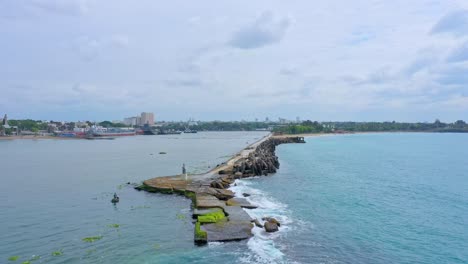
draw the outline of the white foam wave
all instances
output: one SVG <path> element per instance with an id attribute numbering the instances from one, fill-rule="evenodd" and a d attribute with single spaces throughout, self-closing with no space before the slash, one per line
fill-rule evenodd
<path id="1" fill-rule="evenodd" d="M 264 229 L 255 226 L 252 230 L 253 236 L 247 243 L 248 246 L 251 252 L 239 260 L 244 263 L 282 263 L 286 262 L 284 254 L 275 243 L 275 241 L 290 229 L 293 221 L 289 216 L 290 214 L 286 205 L 279 202 L 266 192 L 252 187 L 252 182 L 248 179 L 244 179 L 242 180 L 236 180 L 234 185 L 229 189 L 236 193 L 236 197 L 243 197 L 243 193 L 247 193 L 251 195 L 245 198 L 252 204 L 259 207 L 255 209 L 244 209 L 252 219 L 257 219 L 261 222 L 263 217 L 273 217 L 278 220 L 281 224 L 279 232 L 271 233 L 267 233 Z"/>

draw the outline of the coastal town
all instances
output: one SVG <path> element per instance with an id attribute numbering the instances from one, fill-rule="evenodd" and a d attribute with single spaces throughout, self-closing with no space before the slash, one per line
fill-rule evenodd
<path id="1" fill-rule="evenodd" d="M 68 121 L 36 120 L 27 119 L 21 120 L 10 120 L 6 113 L 0 124 L 0 139 L 54 138 L 59 139 L 113 139 L 117 137 L 143 135 L 166 135 L 193 134 L 202 131 L 268 131 L 277 134 L 323 134 L 330 133 L 337 134 L 363 132 L 428 132 L 451 133 L 468 133 L 468 124 L 461 119 L 451 123 L 441 121 L 437 119 L 433 122 L 418 122 L 414 123 L 390 121 L 380 122 L 322 122 L 307 120 L 303 121 L 298 117 L 294 120 L 289 120 L 281 117 L 274 121 L 268 117 L 263 120 L 256 119 L 252 121 L 195 121 L 192 117 L 185 121 L 156 121 L 154 113 L 150 112 L 142 112 L 141 114 L 119 120 L 109 121 L 80 121 L 72 122 Z"/>
<path id="2" fill-rule="evenodd" d="M 188 134 L 193 134 L 199 131 L 272 131 L 278 127 L 301 122 L 298 116 L 295 121 L 279 118 L 278 121 L 272 121 L 267 117 L 262 121 L 257 120 L 253 121 L 236 121 L 232 122 L 214 121 L 209 122 L 203 121 L 195 121 L 192 117 L 186 121 L 162 121 L 156 122 L 154 112 L 142 112 L 141 114 L 119 120 L 95 122 L 91 121 L 79 121 L 73 122 L 46 120 L 33 120 L 29 119 L 21 120 L 10 120 L 7 114 L 5 114 L 0 125 L 0 137 L 7 138 L 66 138 L 89 139 L 113 139 L 114 137 L 144 135 L 166 135 L 187 133 Z"/>

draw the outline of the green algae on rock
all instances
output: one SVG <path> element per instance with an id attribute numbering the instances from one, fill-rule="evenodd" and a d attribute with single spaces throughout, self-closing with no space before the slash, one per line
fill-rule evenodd
<path id="1" fill-rule="evenodd" d="M 201 230 L 201 227 L 200 222 L 197 222 L 195 225 L 195 230 L 194 228 L 195 233 L 194 238 L 195 236 L 195 242 L 198 243 L 206 243 L 207 241 L 207 233 L 205 231 Z"/>
<path id="2" fill-rule="evenodd" d="M 225 218 L 225 214 L 224 214 L 223 210 L 220 209 L 216 210 L 215 210 L 202 215 L 198 215 L 197 219 L 200 224 L 209 223 L 215 223 Z"/>

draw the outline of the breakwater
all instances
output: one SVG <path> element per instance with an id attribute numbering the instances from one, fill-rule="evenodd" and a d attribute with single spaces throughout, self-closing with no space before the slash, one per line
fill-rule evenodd
<path id="1" fill-rule="evenodd" d="M 194 239 L 197 244 L 215 241 L 230 241 L 246 239 L 252 236 L 253 223 L 261 225 L 257 219 L 252 219 L 242 208 L 252 209 L 256 207 L 243 198 L 236 198 L 233 192 L 226 189 L 238 179 L 275 173 L 279 166 L 278 159 L 275 154 L 275 149 L 277 145 L 288 143 L 305 143 L 304 137 L 276 137 L 268 136 L 244 149 L 224 164 L 204 174 L 190 175 L 179 175 L 153 178 L 145 181 L 135 189 L 170 194 L 181 194 L 191 199 L 193 203 L 193 218 L 196 219 L 194 235 Z"/>

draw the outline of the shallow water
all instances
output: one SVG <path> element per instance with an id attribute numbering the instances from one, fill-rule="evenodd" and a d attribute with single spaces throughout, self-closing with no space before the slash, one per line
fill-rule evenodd
<path id="1" fill-rule="evenodd" d="M 191 201 L 180 196 L 156 194 L 135 191 L 127 182 L 139 182 L 152 177 L 179 174 L 184 162 L 189 173 L 204 172 L 215 166 L 247 145 L 264 136 L 264 132 L 203 132 L 196 134 L 188 134 L 165 136 L 142 136 L 119 138 L 111 141 L 63 140 L 26 140 L 0 141 L 0 166 L 1 170 L 0 201 L 0 263 L 5 263 L 10 256 L 20 256 L 19 263 L 40 255 L 34 263 L 178 263 L 182 261 L 205 262 L 203 255 L 223 256 L 236 253 L 218 253 L 213 250 L 217 245 L 200 248 L 193 245 L 193 227 L 190 210 Z M 115 207 L 110 202 L 113 192 L 119 193 L 120 201 Z M 84 237 L 103 236 L 100 240 L 90 243 L 83 242 Z M 62 256 L 51 256 L 54 251 L 62 251 Z M 162 150 L 167 155 L 159 155 Z M 118 223 L 118 228 L 111 226 Z"/>
<path id="2" fill-rule="evenodd" d="M 113 141 L 40 140 L 36 141 L 0 141 L 0 161 L 1 169 L 0 202 L 0 263 L 7 262 L 9 256 L 20 255 L 19 264 L 37 254 L 42 257 L 32 263 L 468 263 L 468 161 L 468 134 L 371 134 L 317 137 L 307 138 L 307 144 L 291 144 L 278 146 L 277 151 L 281 165 L 277 174 L 238 181 L 232 188 L 239 196 L 244 192 L 251 194 L 248 199 L 260 208 L 246 211 L 253 217 L 273 216 L 282 223 L 279 233 L 268 234 L 258 228 L 254 228 L 254 237 L 247 241 L 228 243 L 211 243 L 203 248 L 193 245 L 193 225 L 191 221 L 190 201 L 180 196 L 156 194 L 135 191 L 125 182 L 138 182 L 154 176 L 177 174 L 181 169 L 181 163 L 185 162 L 189 172 L 202 172 L 226 160 L 229 156 L 265 134 L 259 133 L 224 132 L 192 135 L 121 138 Z M 116 207 L 109 202 L 114 191 L 120 195 L 121 201 Z M 90 243 L 83 242 L 82 238 L 101 235 L 103 239 Z M 52 252 L 60 250 L 64 254 L 52 257 Z M 168 155 L 159 155 L 159 151 L 166 151 Z"/>

